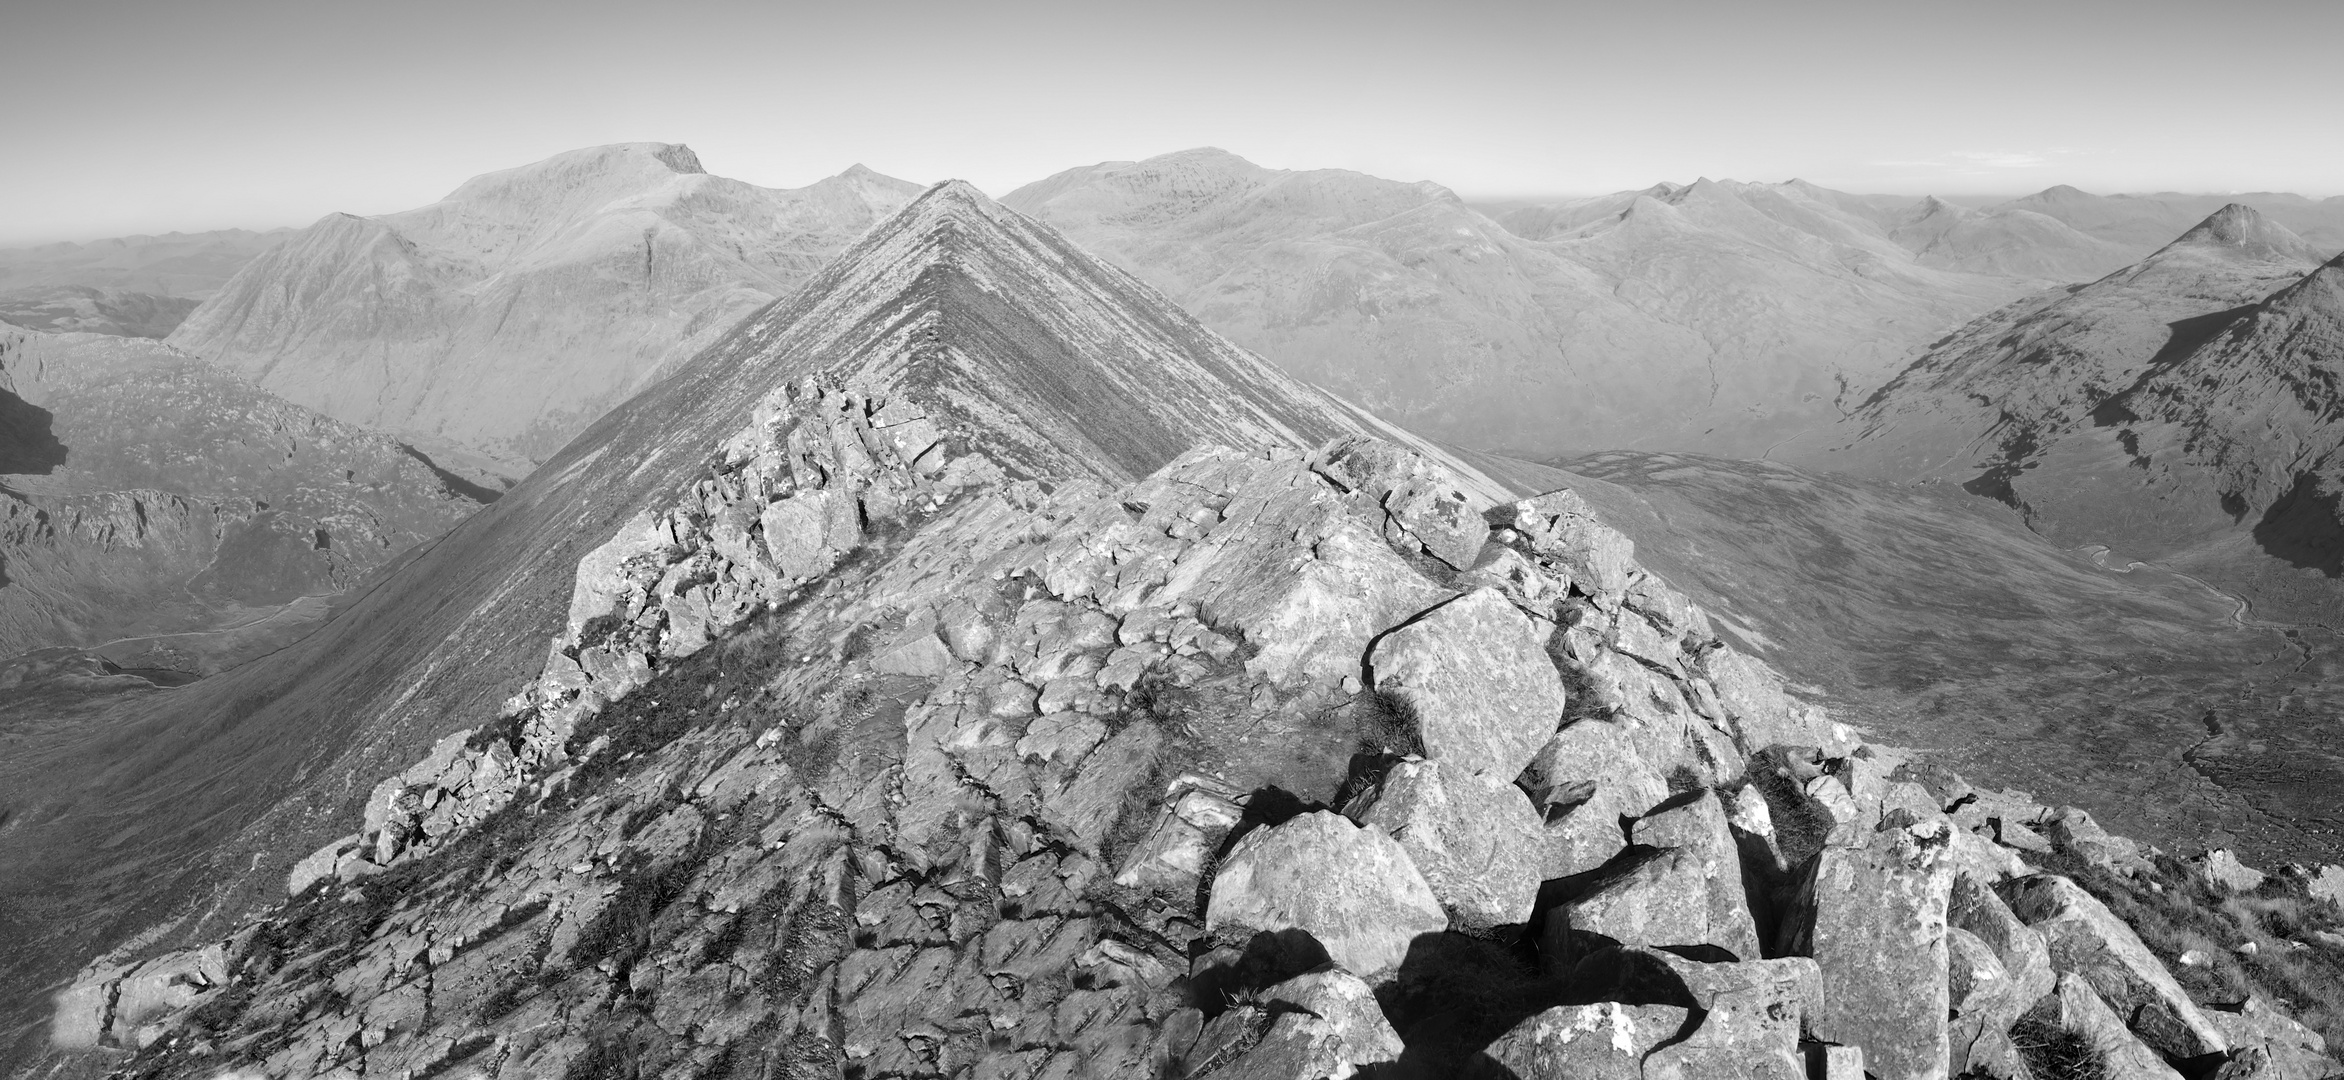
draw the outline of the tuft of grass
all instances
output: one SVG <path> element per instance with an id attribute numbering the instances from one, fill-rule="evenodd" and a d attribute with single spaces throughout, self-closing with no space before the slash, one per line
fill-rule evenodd
<path id="1" fill-rule="evenodd" d="M 2110 1080 L 2104 1055 L 2089 1039 L 2080 1033 L 2065 1029 L 2041 1014 L 2030 1013 L 2021 1017 L 2010 1029 L 2010 1036 L 2021 1057 L 2038 1080 Z"/>

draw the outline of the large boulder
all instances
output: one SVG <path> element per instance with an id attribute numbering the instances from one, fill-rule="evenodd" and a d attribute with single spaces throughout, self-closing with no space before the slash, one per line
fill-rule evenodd
<path id="1" fill-rule="evenodd" d="M 1206 915 L 1207 930 L 1304 931 L 1316 939 L 1339 966 L 1372 981 L 1396 972 L 1416 936 L 1447 930 L 1449 917 L 1403 847 L 1379 826 L 1360 827 L 1335 812 L 1316 811 L 1244 835 L 1221 862 L 1211 888 Z"/>
<path id="2" fill-rule="evenodd" d="M 2222 1030 L 2231 1045 L 2237 1076 L 2276 1080 L 2326 1080 L 2344 1071 L 2326 1052 L 2324 1037 L 2265 1004 L 2261 999 L 2252 997 L 2233 1006 L 2215 1006 L 2205 1009 L 2205 1016 Z"/>
<path id="3" fill-rule="evenodd" d="M 1722 644 L 1701 652 L 1692 669 L 1705 680 L 1728 716 L 1736 739 L 1746 754 L 1754 754 L 1775 746 L 1818 747 L 1835 756 L 1854 749 L 1854 741 L 1840 725 L 1833 723 L 1818 710 L 1786 693 L 1780 676 L 1763 663 Z"/>
<path id="4" fill-rule="evenodd" d="M 1358 977 L 1340 969 L 1323 968 L 1269 987 L 1258 999 L 1273 1019 L 1259 1041 L 1240 1057 L 1215 1070 L 1213 1075 L 1241 1080 L 1340 1080 L 1357 1074 L 1362 1066 L 1399 1060 L 1404 1046 L 1385 1018 L 1370 987 Z"/>
<path id="5" fill-rule="evenodd" d="M 1481 1069 L 1467 1069 L 1468 1075 L 1521 1078 L 1569 1078 L 1573 1080 L 1644 1080 L 1646 1056 L 1664 1043 L 1684 1035 L 1693 1015 L 1686 1008 L 1664 1005 L 1628 1005 L 1606 1002 L 1550 1008 L 1521 1022 L 1486 1047 Z"/>
<path id="6" fill-rule="evenodd" d="M 1621 820 L 1639 816 L 1668 797 L 1667 783 L 1637 752 L 1629 734 L 1615 724 L 1599 719 L 1581 719 L 1557 731 L 1537 752 L 1519 777 L 1547 818 L 1543 843 L 1543 878 L 1565 877 L 1597 869 L 1626 846 Z"/>
<path id="7" fill-rule="evenodd" d="M 2088 1041 L 2101 1056 L 2105 1076 L 2127 1080 L 2180 1080 L 2180 1074 L 2123 1024 L 2116 1012 L 2094 992 L 2090 982 L 2071 973 L 2060 974 L 2055 994 L 2038 1006 L 2044 1019 Z"/>
<path id="8" fill-rule="evenodd" d="M 2108 833 L 2084 810 L 2073 806 L 2056 809 L 2041 823 L 2041 831 L 2059 851 L 2075 855 L 2094 865 L 2112 872 L 2128 875 L 2154 869 L 2133 840 Z"/>
<path id="9" fill-rule="evenodd" d="M 1679 1006 L 1697 1012 L 1700 1026 L 1680 1040 L 1658 1049 L 1646 1064 L 1646 1076 L 1709 1077 L 1761 1077 L 1770 1080 L 1804 1080 L 1799 1043 L 1803 1017 L 1816 1006 L 1820 978 L 1814 961 L 1805 957 L 1707 964 L 1655 949 L 1624 946 L 1604 949 L 1583 958 L 1566 979 L 1576 992 L 1630 1004 Z"/>
<path id="10" fill-rule="evenodd" d="M 2185 1059 L 2227 1051 L 2228 1042 L 2127 924 L 2074 882 L 2056 875 L 2038 874 L 2005 883 L 2000 890 L 2012 911 L 2042 937 L 2055 969 L 2083 978 L 2117 1014 L 2130 1018 L 2130 1025 L 2148 1045 L 2170 1056 Z"/>
<path id="11" fill-rule="evenodd" d="M 1947 925 L 1962 931 L 1989 949 L 2025 1004 L 2030 1004 L 2055 989 L 2056 977 L 2047 948 L 2040 935 L 2018 918 L 1989 884 L 1966 872 L 1957 876 L 1950 891 L 1947 910 Z"/>
<path id="12" fill-rule="evenodd" d="M 1598 520 L 1591 506 L 1574 491 L 1562 489 L 1496 509 L 1496 517 L 1519 533 L 1525 543 L 1540 556 L 1558 565 L 1606 610 L 1616 610 L 1632 584 L 1636 571 L 1633 540 Z"/>
<path id="13" fill-rule="evenodd" d="M 1955 926 L 1947 929 L 1950 1018 L 1949 1068 L 1954 1076 L 1968 1073 L 1974 1048 L 2008 1030 L 2011 1024 L 2044 994 L 2044 987 L 2024 985 L 2006 970 L 1994 950 L 1979 938 Z"/>
<path id="14" fill-rule="evenodd" d="M 1778 952 L 1814 957 L 1821 969 L 1823 1003 L 1807 1024 L 1819 1041 L 1862 1047 L 1866 1071 L 1880 1080 L 1943 1080 L 1949 1057 L 1946 915 L 1952 875 L 1942 859 L 1950 826 L 1939 820 L 1930 832 L 1890 831 L 1876 834 L 1865 848 L 1827 847 L 1819 855 L 1784 918 Z"/>
<path id="15" fill-rule="evenodd" d="M 1547 915 L 1542 934 L 1542 953 L 1551 965 L 1572 965 L 1582 956 L 1611 944 L 1717 948 L 1739 959 L 1757 959 L 1760 949 L 1755 925 L 1744 895 L 1738 851 L 1716 799 L 1706 791 L 1679 798 L 1635 823 L 1637 845 L 1603 868 L 1567 883 L 1561 901 Z"/>
<path id="16" fill-rule="evenodd" d="M 1535 624 L 1494 589 L 1480 588 L 1436 607 L 1377 641 L 1371 657 L 1375 689 L 1398 699 L 1413 713 L 1427 757 L 1510 781 L 1516 777 L 1560 724 L 1566 698 L 1561 678 L 1544 649 Z"/>
<path id="17" fill-rule="evenodd" d="M 1323 447 L 1313 459 L 1312 470 L 1348 491 L 1356 492 L 1380 505 L 1387 516 L 1384 526 L 1387 541 L 1404 550 L 1420 550 L 1459 571 L 1473 568 L 1490 532 L 1484 517 L 1491 501 L 1468 490 L 1448 467 L 1404 447 L 1361 436 L 1343 436 Z"/>
<path id="18" fill-rule="evenodd" d="M 1545 833 L 1538 814 L 1522 791 L 1506 781 L 1443 761 L 1411 759 L 1394 764 L 1375 787 L 1357 798 L 1347 812 L 1362 825 L 1380 827 L 1397 839 L 1455 922 L 1470 929 L 1528 922 L 1540 883 Z"/>

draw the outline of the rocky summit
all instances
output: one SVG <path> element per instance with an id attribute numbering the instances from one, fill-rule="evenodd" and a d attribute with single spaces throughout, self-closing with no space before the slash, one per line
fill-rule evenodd
<path id="1" fill-rule="evenodd" d="M 233 707 L 248 751 L 316 721 L 283 705 L 336 689 L 336 743 L 234 766 L 254 786 L 188 831 L 189 801 L 125 803 L 100 825 L 143 858 L 109 867 L 113 894 L 177 890 L 86 931 L 94 961 L 18 971 L 19 983 L 53 982 L 35 1072 L 111 1069 L 122 1076 L 1223 1077 L 2322 1077 L 2334 1074 L 2308 988 L 2253 965 L 2280 909 L 2305 936 L 2337 926 L 2340 870 L 2275 872 L 2243 893 L 2237 859 L 2192 867 L 2108 833 L 2081 811 L 1978 785 L 1840 724 L 1726 636 L 1706 605 L 1659 577 L 1560 472 L 1448 453 L 1289 379 L 1058 235 L 954 182 L 930 190 L 813 279 L 608 418 L 305 645 L 248 665 L 237 696 L 196 683 L 173 718 L 182 730 Z M 54 873 L 10 907 L 60 910 L 80 885 Z M 2222 958 L 2178 949 L 2180 915 Z M 0 840 L 71 836 L 42 818 Z"/>

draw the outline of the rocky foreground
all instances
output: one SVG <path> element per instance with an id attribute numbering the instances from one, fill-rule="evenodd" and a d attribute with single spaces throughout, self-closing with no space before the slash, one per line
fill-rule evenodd
<path id="1" fill-rule="evenodd" d="M 377 787 L 358 830 L 300 864 L 283 905 L 202 949 L 97 963 L 56 1000 L 55 1044 L 107 1049 L 126 1076 L 1230 1076 L 1471 1075 L 1529 1077 L 2325 1077 L 2339 1072 L 2320 1036 L 2264 1001 L 2198 1001 L 2180 980 L 2208 958 L 2162 958 L 2087 885 L 2157 884 L 2173 864 L 2018 792 L 1990 792 L 1861 737 L 1783 692 L 1778 675 L 1719 641 L 1700 608 L 1635 563 L 1632 544 L 1567 490 L 1516 501 L 1456 461 L 1353 435 L 1298 453 L 1203 447 L 1126 486 L 1015 479 L 915 400 L 814 383 L 773 392 L 688 491 L 630 523 L 580 562 L 568 620 L 537 679 L 493 717 Z M 2189 883 L 2332 904 L 2337 877 L 2274 885 L 2217 856 Z"/>

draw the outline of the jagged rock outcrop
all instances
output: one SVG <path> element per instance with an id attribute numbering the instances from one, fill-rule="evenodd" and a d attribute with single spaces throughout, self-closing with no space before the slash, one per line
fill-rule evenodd
<path id="1" fill-rule="evenodd" d="M 332 214 L 255 258 L 171 333 L 172 344 L 243 374 L 276 394 L 344 421 L 468 448 L 522 473 L 662 372 L 707 347 L 747 314 L 791 291 L 870 226 L 908 203 L 919 187 L 859 168 L 799 190 L 770 190 L 707 174 L 686 146 L 625 144 L 585 149 L 471 179 L 431 206 L 375 218 Z"/>
<path id="2" fill-rule="evenodd" d="M 212 969 L 165 948 L 126 949 L 86 969 L 55 1004 L 53 1037 L 114 1048 L 127 1075 L 268 1074 L 1059 1076 L 1346 1076 L 1376 1065 L 1465 1074 L 1797 1077 L 1802 1050 L 1883 1076 L 1948 1076 L 1953 1025 L 2008 1014 L 1974 974 L 1987 958 L 2024 972 L 2023 921 L 1965 893 L 1961 975 L 1948 942 L 1960 875 L 1989 887 L 2011 859 L 1994 821 L 2044 822 L 2055 812 L 2004 792 L 1980 813 L 1974 791 L 1789 700 L 1761 663 L 1734 705 L 1699 671 L 1724 644 L 1702 609 L 1637 563 L 1564 495 L 1509 487 L 1429 444 L 1364 445 L 1368 425 L 1207 340 L 1164 346 L 1183 323 L 1046 371 L 1081 387 L 1142 357 L 1196 406 L 1088 448 L 1046 436 L 1069 419 L 994 372 L 982 342 L 1011 314 L 1132 312 L 1112 273 L 1083 266 L 1052 236 L 953 184 L 930 192 L 804 295 L 567 454 L 442 546 L 579 526 L 558 573 L 504 579 L 535 598 L 518 692 L 475 703 L 320 826 L 297 893 L 178 943 L 219 950 Z M 1502 816 L 1586 810 L 1606 780 L 1572 773 L 1557 738 L 1587 725 L 1661 779 L 1658 800 L 1613 817 L 1623 850 L 1518 927 L 1450 917 L 1468 859 L 1428 782 Z M 1409 523 L 1409 485 L 1485 505 L 1482 549 L 1455 563 L 1436 554 L 1459 530 Z M 1479 658 L 1425 639 L 1417 666 L 1386 667 L 1395 638 L 1444 621 L 1486 647 Z M 681 415 L 694 444 L 612 454 L 628 432 Z M 875 279 L 973 302 L 912 309 L 846 290 Z M 1590 896 L 1664 862 L 1674 884 L 1611 908 Z M 629 501 L 541 504 L 573 475 Z M 1450 723 L 1438 747 L 1422 727 L 1494 703 L 1502 724 Z M 1428 839 L 1393 838 L 1373 817 L 1385 806 Z M 1183 435 L 1253 443 L 1157 452 Z M 1544 857 L 1544 837 L 1513 827 L 1523 861 Z M 1893 942 L 1895 981 L 1876 970 Z"/>

